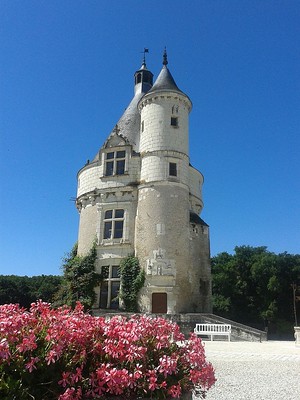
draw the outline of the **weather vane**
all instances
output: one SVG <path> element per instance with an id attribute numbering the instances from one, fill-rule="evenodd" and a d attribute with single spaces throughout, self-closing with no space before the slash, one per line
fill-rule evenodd
<path id="1" fill-rule="evenodd" d="M 149 53 L 149 49 L 148 48 L 144 48 L 143 52 L 142 50 L 143 56 L 143 65 L 146 65 L 146 61 L 145 56 L 146 53 Z"/>

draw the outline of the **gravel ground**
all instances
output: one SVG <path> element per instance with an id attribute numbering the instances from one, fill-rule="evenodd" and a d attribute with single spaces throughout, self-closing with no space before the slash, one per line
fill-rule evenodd
<path id="1" fill-rule="evenodd" d="M 206 398 L 208 400 L 300 400 L 300 347 L 296 347 L 294 342 L 288 342 L 270 341 L 261 343 L 253 342 L 229 342 L 213 341 L 215 342 L 204 341 L 207 359 L 214 365 L 217 381 L 214 387 L 208 391 Z"/>

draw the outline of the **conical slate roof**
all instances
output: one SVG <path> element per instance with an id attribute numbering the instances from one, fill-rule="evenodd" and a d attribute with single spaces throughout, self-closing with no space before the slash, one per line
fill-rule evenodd
<path id="1" fill-rule="evenodd" d="M 153 92 L 166 90 L 179 92 L 184 94 L 178 87 L 172 75 L 167 67 L 168 62 L 166 49 L 164 50 L 163 59 L 163 67 L 155 82 L 153 86 L 149 91 L 148 93 L 153 93 Z"/>
<path id="2" fill-rule="evenodd" d="M 119 137 L 120 136 L 125 139 L 125 141 L 132 145 L 136 152 L 139 146 L 140 124 L 140 114 L 138 110 L 137 105 L 140 100 L 144 95 L 146 93 L 140 92 L 135 95 L 128 106 L 123 114 L 117 123 Z M 115 130 L 114 128 L 109 137 L 114 134 Z"/>
<path id="3" fill-rule="evenodd" d="M 181 91 L 176 84 L 169 70 L 166 65 L 164 65 L 152 88 L 150 89 L 148 93 L 151 93 L 155 91 L 164 90 L 172 90 L 181 92 Z"/>
<path id="4" fill-rule="evenodd" d="M 152 86 L 152 79 L 153 75 L 147 68 L 144 58 L 141 68 L 135 73 L 135 94 L 133 98 L 123 114 L 118 121 L 116 125 L 109 135 L 104 145 L 104 148 L 108 142 L 113 136 L 117 135 L 121 138 L 125 140 L 125 142 L 133 146 L 133 150 L 137 152 L 139 151 L 140 132 L 140 114 L 137 105 L 141 99 L 145 94 Z M 140 75 L 140 80 L 137 80 L 137 75 Z"/>

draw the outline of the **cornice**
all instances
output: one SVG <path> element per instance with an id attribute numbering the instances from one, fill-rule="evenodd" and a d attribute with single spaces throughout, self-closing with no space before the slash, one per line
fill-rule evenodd
<path id="1" fill-rule="evenodd" d="M 161 89 L 163 90 L 158 90 L 152 93 L 146 93 L 139 102 L 138 104 L 138 108 L 139 112 L 147 105 L 157 102 L 159 100 L 167 100 L 171 99 L 184 103 L 188 110 L 190 112 L 192 108 L 192 103 L 188 96 L 184 94 L 181 92 L 173 91 L 169 91 L 165 89 Z"/>
<path id="2" fill-rule="evenodd" d="M 117 188 L 98 189 L 96 188 L 92 191 L 83 194 L 76 198 L 76 206 L 79 212 L 80 212 L 82 208 L 87 208 L 85 207 L 90 206 L 119 202 L 130 202 L 135 200 L 137 195 L 136 187 L 132 186 L 125 186 L 127 187 Z"/>

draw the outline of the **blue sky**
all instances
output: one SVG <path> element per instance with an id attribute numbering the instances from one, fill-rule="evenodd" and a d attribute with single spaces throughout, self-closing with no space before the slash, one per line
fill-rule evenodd
<path id="1" fill-rule="evenodd" d="M 1 47 L 0 120 L 1 141 L 0 160 L 0 243 L 1 251 L 0 274 L 35 275 L 60 273 L 61 259 L 77 240 L 78 213 L 71 199 L 76 196 L 76 174 L 88 159 L 92 159 L 133 97 L 133 74 L 141 65 L 143 48 L 148 47 L 147 65 L 156 78 L 161 68 L 163 48 L 167 47 L 170 70 L 177 84 L 192 100 L 193 108 L 190 118 L 190 155 L 192 164 L 205 175 L 203 193 L 205 206 L 201 216 L 210 226 L 212 256 L 224 251 L 231 252 L 238 245 L 265 246 L 272 252 L 300 253 L 300 16 L 300 2 L 296 0 L 151 0 L 84 0 L 18 0 L 0 0 Z"/>

